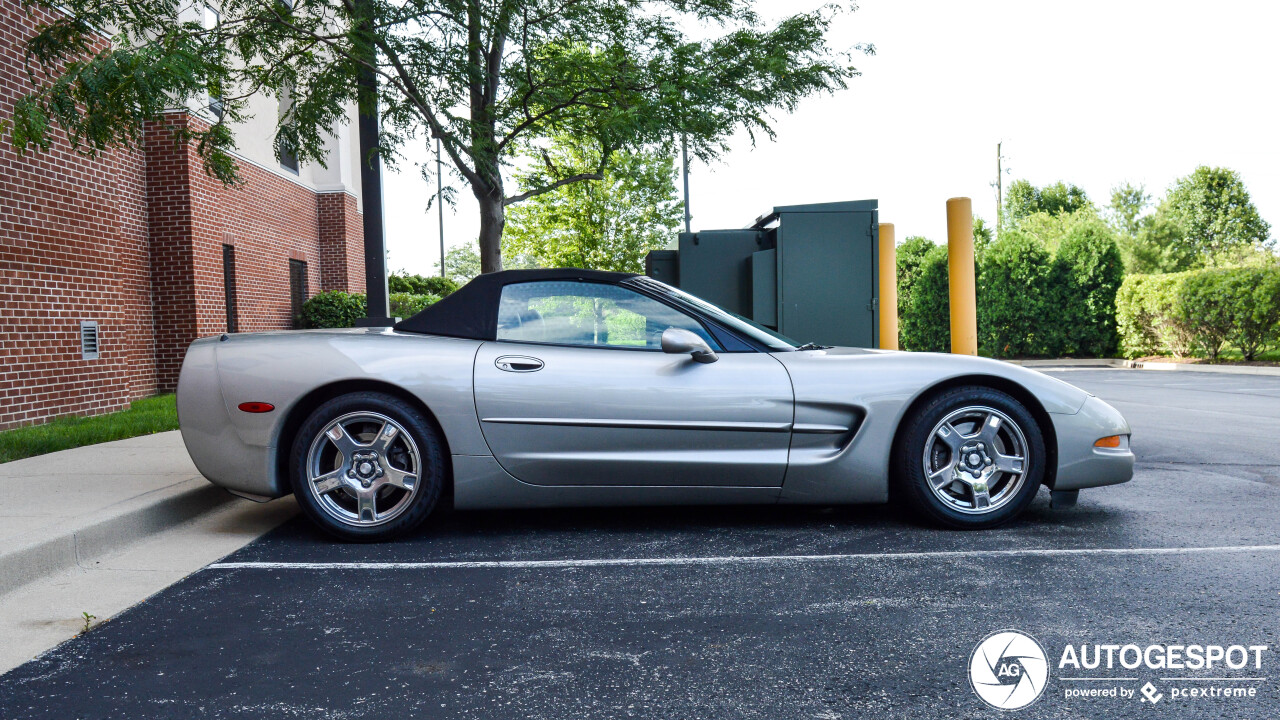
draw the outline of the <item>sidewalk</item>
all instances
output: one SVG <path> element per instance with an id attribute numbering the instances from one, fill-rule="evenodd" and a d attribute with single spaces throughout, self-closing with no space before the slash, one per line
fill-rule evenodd
<path id="1" fill-rule="evenodd" d="M 82 611 L 96 616 L 99 623 L 242 546 L 296 514 L 296 505 L 291 498 L 262 505 L 234 497 L 202 478 L 187 455 L 179 433 L 174 431 L 78 448 L 0 464 L 0 605 L 6 609 L 0 616 L 0 673 L 73 636 L 83 627 Z"/>

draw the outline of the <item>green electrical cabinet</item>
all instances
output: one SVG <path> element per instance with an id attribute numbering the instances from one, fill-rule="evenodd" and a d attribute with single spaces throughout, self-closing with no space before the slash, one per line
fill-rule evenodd
<path id="1" fill-rule="evenodd" d="M 874 347 L 878 345 L 878 205 L 874 200 L 775 207 L 746 229 L 704 231 L 680 234 L 678 251 L 654 251 L 646 263 L 647 274 L 667 282 L 677 279 L 679 287 L 796 340 L 831 345 Z"/>

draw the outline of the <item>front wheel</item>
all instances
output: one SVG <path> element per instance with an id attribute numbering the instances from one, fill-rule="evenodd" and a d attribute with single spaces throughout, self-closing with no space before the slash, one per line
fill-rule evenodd
<path id="1" fill-rule="evenodd" d="M 962 529 L 981 529 L 997 526 L 1020 514 L 1033 500 L 1044 477 L 1045 450 L 1042 432 L 1028 410 L 1010 395 L 990 388 L 971 386 L 951 389 L 936 395 L 906 418 L 894 456 L 894 482 L 897 493 L 911 509 L 926 519 L 945 526 Z"/>
<path id="2" fill-rule="evenodd" d="M 380 393 L 358 392 L 331 399 L 315 410 L 301 426 L 292 446 L 291 481 L 300 507 L 314 522 L 331 535 L 348 541 L 369 542 L 389 539 L 414 529 L 430 514 L 440 497 L 445 471 L 442 442 L 428 418 L 414 406 L 398 398 Z"/>

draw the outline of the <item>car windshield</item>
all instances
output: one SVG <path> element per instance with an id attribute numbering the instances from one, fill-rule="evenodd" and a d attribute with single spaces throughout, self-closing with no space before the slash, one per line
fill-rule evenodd
<path id="1" fill-rule="evenodd" d="M 801 345 L 793 340 L 753 321 L 724 309 L 714 304 L 651 278 L 640 276 L 626 281 L 635 284 L 687 308 L 711 318 L 731 329 L 741 333 L 775 351 L 787 351 L 794 350 Z"/>

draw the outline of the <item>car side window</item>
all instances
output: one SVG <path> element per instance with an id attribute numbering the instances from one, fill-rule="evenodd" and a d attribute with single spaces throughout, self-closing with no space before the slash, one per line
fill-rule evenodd
<path id="1" fill-rule="evenodd" d="M 626 288 L 608 284 L 573 281 L 537 281 L 507 285 L 503 288 L 499 305 L 496 340 L 579 346 L 661 350 L 661 333 L 672 327 L 685 329 L 700 335 L 714 351 L 722 349 L 698 321 L 664 304 Z"/>

